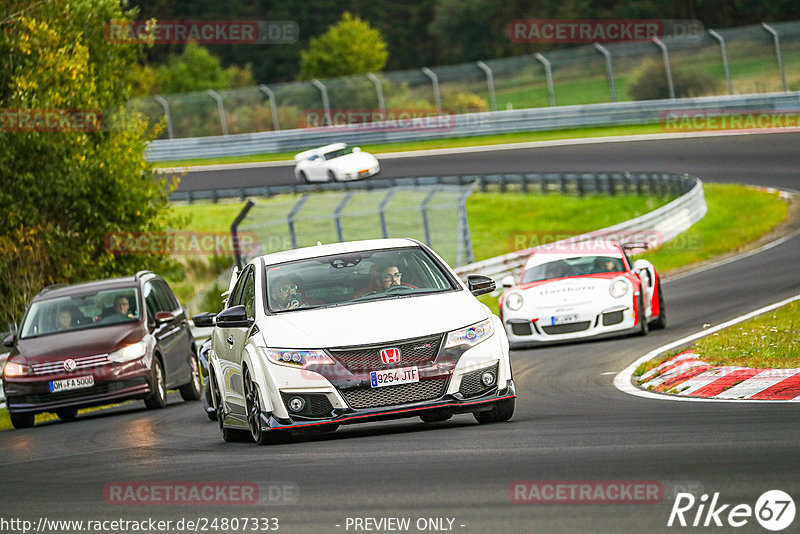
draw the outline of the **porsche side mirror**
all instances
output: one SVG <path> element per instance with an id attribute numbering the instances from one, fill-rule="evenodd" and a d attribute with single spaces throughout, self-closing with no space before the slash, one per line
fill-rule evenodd
<path id="1" fill-rule="evenodd" d="M 512 275 L 506 275 L 501 281 L 501 283 L 502 287 L 506 288 L 510 288 L 514 286 L 514 279 Z"/>
<path id="2" fill-rule="evenodd" d="M 354 147 L 352 150 L 353 153 L 360 153 L 361 151 L 362 150 L 358 147 Z"/>
<path id="3" fill-rule="evenodd" d="M 467 280 L 467 286 L 471 293 L 476 296 L 483 294 L 490 293 L 496 289 L 496 285 L 493 279 L 489 277 L 481 275 L 468 275 Z"/>

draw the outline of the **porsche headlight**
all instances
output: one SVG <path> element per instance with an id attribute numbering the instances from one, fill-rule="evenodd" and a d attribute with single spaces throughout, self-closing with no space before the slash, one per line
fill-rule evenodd
<path id="1" fill-rule="evenodd" d="M 629 289 L 629 284 L 623 279 L 616 279 L 611 285 L 609 289 L 611 296 L 615 298 L 620 298 L 624 296 L 628 293 Z"/>
<path id="2" fill-rule="evenodd" d="M 128 345 L 108 354 L 107 359 L 112 362 L 117 363 L 123 363 L 143 357 L 146 352 L 146 345 L 144 341 L 139 341 L 139 342 Z"/>
<path id="3" fill-rule="evenodd" d="M 461 345 L 465 345 L 474 346 L 488 338 L 493 334 L 493 326 L 491 318 L 461 329 L 449 332 L 445 344 L 445 348 Z"/>
<path id="4" fill-rule="evenodd" d="M 523 303 L 523 299 L 520 293 L 510 293 L 504 300 L 504 304 L 509 310 L 516 311 L 522 307 Z"/>
<path id="5" fill-rule="evenodd" d="M 332 365 L 336 362 L 323 351 L 317 350 L 265 349 L 268 359 L 272 362 L 277 364 L 300 368 L 306 368 L 309 364 L 314 365 Z"/>

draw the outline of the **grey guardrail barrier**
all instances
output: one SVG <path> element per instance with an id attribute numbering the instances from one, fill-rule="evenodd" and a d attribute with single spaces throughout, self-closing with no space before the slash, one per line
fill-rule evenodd
<path id="1" fill-rule="evenodd" d="M 336 142 L 346 142 L 353 145 L 374 144 L 543 130 L 611 125 L 649 124 L 661 121 L 664 113 L 672 111 L 691 111 L 706 110 L 718 113 L 728 113 L 740 111 L 775 112 L 796 112 L 800 107 L 800 92 L 736 95 L 550 107 L 453 115 L 431 127 L 417 127 L 405 125 L 376 127 L 368 123 L 317 128 L 262 132 L 255 133 L 152 141 L 147 148 L 146 156 L 149 162 L 294 151 Z"/>
<path id="2" fill-rule="evenodd" d="M 171 201 L 214 201 L 231 198 L 266 197 L 281 194 L 297 194 L 330 191 L 357 190 L 376 190 L 397 187 L 420 187 L 442 185 L 465 185 L 477 182 L 482 191 L 495 190 L 502 192 L 509 191 L 537 191 L 545 194 L 552 192 L 581 195 L 594 193 L 613 194 L 632 194 L 683 195 L 694 185 L 681 176 L 676 174 L 654 173 L 610 173 L 546 173 L 459 175 L 441 175 L 421 177 L 410 177 L 349 182 L 340 182 L 203 190 L 172 192 L 169 197 Z"/>
<path id="3" fill-rule="evenodd" d="M 644 215 L 604 229 L 560 240 L 553 240 L 551 244 L 599 240 L 608 240 L 626 242 L 646 242 L 652 246 L 658 246 L 671 240 L 703 218 L 707 211 L 702 184 L 699 178 L 687 175 L 661 175 L 662 180 L 679 180 L 687 189 L 680 197 L 665 205 Z M 480 274 L 492 277 L 498 282 L 505 276 L 516 273 L 523 268 L 534 247 L 531 247 L 504 255 L 484 260 L 457 268 L 456 271 L 463 279 L 470 274 Z"/>

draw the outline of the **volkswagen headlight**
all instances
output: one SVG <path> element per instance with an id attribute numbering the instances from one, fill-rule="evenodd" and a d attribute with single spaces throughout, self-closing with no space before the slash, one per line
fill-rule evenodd
<path id="1" fill-rule="evenodd" d="M 629 286 L 628 282 L 623 279 L 617 279 L 610 285 L 609 291 L 612 297 L 616 298 L 620 298 L 626 295 L 629 290 Z"/>
<path id="2" fill-rule="evenodd" d="M 22 364 L 12 361 L 7 361 L 3 369 L 3 375 L 7 378 L 16 378 L 18 377 L 29 376 L 33 374 L 32 370 L 30 366 L 26 364 Z"/>
<path id="3" fill-rule="evenodd" d="M 523 299 L 520 293 L 511 293 L 504 299 L 504 303 L 507 308 L 512 311 L 517 311 L 522 307 L 523 303 Z"/>
<path id="4" fill-rule="evenodd" d="M 488 338 L 493 334 L 493 326 L 491 318 L 461 329 L 449 332 L 446 341 L 445 348 L 461 345 L 465 345 L 474 346 Z"/>
<path id="5" fill-rule="evenodd" d="M 108 354 L 107 359 L 112 362 L 117 363 L 123 363 L 143 357 L 146 352 L 146 345 L 144 341 L 139 341 L 139 342 L 128 345 Z"/>
<path id="6" fill-rule="evenodd" d="M 270 361 L 277 364 L 300 368 L 305 368 L 309 365 L 332 365 L 336 362 L 323 351 L 319 350 L 313 350 L 269 349 L 264 349 Z"/>

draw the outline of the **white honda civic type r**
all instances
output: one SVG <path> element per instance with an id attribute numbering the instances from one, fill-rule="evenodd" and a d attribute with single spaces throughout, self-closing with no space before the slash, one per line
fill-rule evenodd
<path id="1" fill-rule="evenodd" d="M 495 283 L 488 277 L 473 275 L 464 283 L 433 250 L 412 239 L 384 239 L 315 246 L 257 257 L 242 269 L 221 313 L 195 315 L 195 324 L 215 323 L 209 360 L 210 384 L 223 438 L 227 441 L 251 436 L 259 444 L 267 444 L 302 430 L 335 430 L 338 425 L 418 416 L 425 422 L 443 421 L 458 413 L 472 413 L 479 423 L 506 421 L 513 415 L 516 395 L 510 367 L 508 341 L 501 321 L 474 296 L 493 291 Z"/>

